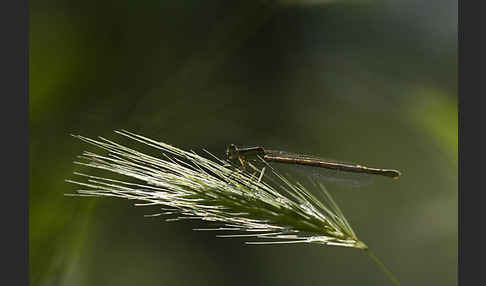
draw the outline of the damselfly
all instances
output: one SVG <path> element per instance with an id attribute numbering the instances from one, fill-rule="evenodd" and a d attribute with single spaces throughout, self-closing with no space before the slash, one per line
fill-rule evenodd
<path id="1" fill-rule="evenodd" d="M 369 167 L 353 163 L 347 163 L 331 161 L 308 155 L 299 154 L 282 151 L 270 150 L 260 146 L 253 147 L 240 148 L 232 144 L 226 149 L 226 156 L 229 161 L 238 161 L 243 166 L 252 160 L 254 162 L 259 160 L 259 158 L 267 162 L 275 162 L 287 164 L 307 166 L 316 167 L 346 172 L 371 174 L 384 176 L 396 179 L 401 175 L 400 171 L 392 169 L 385 169 Z"/>

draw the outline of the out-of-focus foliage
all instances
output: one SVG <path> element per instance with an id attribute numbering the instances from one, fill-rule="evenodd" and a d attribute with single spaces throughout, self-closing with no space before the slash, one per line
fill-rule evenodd
<path id="1" fill-rule="evenodd" d="M 458 147 L 458 119 L 457 100 L 453 97 L 445 94 L 441 91 L 436 89 L 428 89 L 424 88 L 417 91 L 416 101 L 411 101 L 409 106 L 410 118 L 414 118 L 418 128 L 422 129 L 424 135 L 429 136 L 445 155 L 452 161 L 453 165 L 457 165 L 458 155 L 457 157 Z"/>
<path id="2" fill-rule="evenodd" d="M 111 137 L 113 129 L 126 129 L 187 149 L 206 149 L 222 157 L 226 144 L 260 145 L 337 159 L 399 169 L 405 174 L 397 182 L 378 179 L 358 191 L 331 184 L 327 186 L 360 236 L 392 270 L 404 285 L 455 285 L 457 274 L 457 206 L 456 1 L 379 1 L 355 5 L 349 2 L 314 5 L 290 5 L 276 1 L 95 1 L 50 0 L 30 3 L 30 155 L 29 244 L 30 280 L 32 285 L 322 285 L 387 285 L 388 281 L 359 251 L 311 246 L 248 247 L 238 240 L 229 241 L 215 238 L 213 233 L 192 232 L 200 223 L 169 224 L 160 219 L 142 217 L 150 211 L 134 207 L 125 201 L 63 197 L 74 188 L 63 181 L 84 168 L 71 164 L 76 156 L 89 147 L 73 139 L 69 134 Z"/>

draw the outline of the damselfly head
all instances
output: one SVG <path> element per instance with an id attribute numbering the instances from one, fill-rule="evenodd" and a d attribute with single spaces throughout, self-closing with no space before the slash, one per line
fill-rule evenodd
<path id="1" fill-rule="evenodd" d="M 238 152 L 237 148 L 235 144 L 231 144 L 227 147 L 226 152 L 226 159 L 230 161 L 234 161 L 234 160 L 238 159 Z"/>

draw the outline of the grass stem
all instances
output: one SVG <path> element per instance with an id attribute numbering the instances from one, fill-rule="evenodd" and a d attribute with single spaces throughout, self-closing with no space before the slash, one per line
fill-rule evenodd
<path id="1" fill-rule="evenodd" d="M 388 277 L 393 283 L 394 285 L 399 286 L 400 286 L 400 284 L 396 277 L 392 274 L 392 273 L 376 255 L 368 248 L 365 248 L 363 249 L 368 256 Z"/>

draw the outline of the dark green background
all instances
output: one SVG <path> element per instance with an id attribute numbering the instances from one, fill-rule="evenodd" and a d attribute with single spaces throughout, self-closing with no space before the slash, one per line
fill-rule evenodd
<path id="1" fill-rule="evenodd" d="M 358 191 L 343 187 L 329 187 L 357 233 L 390 268 L 404 285 L 457 285 L 457 68 L 456 43 L 457 3 L 453 1 L 383 1 L 355 4 L 347 2 L 306 6 L 305 1 L 204 1 L 198 0 L 96 1 L 50 0 L 30 2 L 30 133 L 29 256 L 31 285 L 392 285 L 383 274 L 360 250 L 310 245 L 246 246 L 241 239 L 214 238 L 215 233 L 191 231 L 201 222 L 168 223 L 159 218 L 143 218 L 155 210 L 148 207 L 134 207 L 131 201 L 64 197 L 76 189 L 63 180 L 73 177 L 72 172 L 86 170 L 71 163 L 81 152 L 91 147 L 69 136 L 71 132 L 90 137 L 103 136 L 116 139 L 113 129 L 126 129 L 186 149 L 207 149 L 221 157 L 227 144 L 255 144 L 377 166 L 401 169 L 404 174 L 400 180 L 378 179 Z"/>

